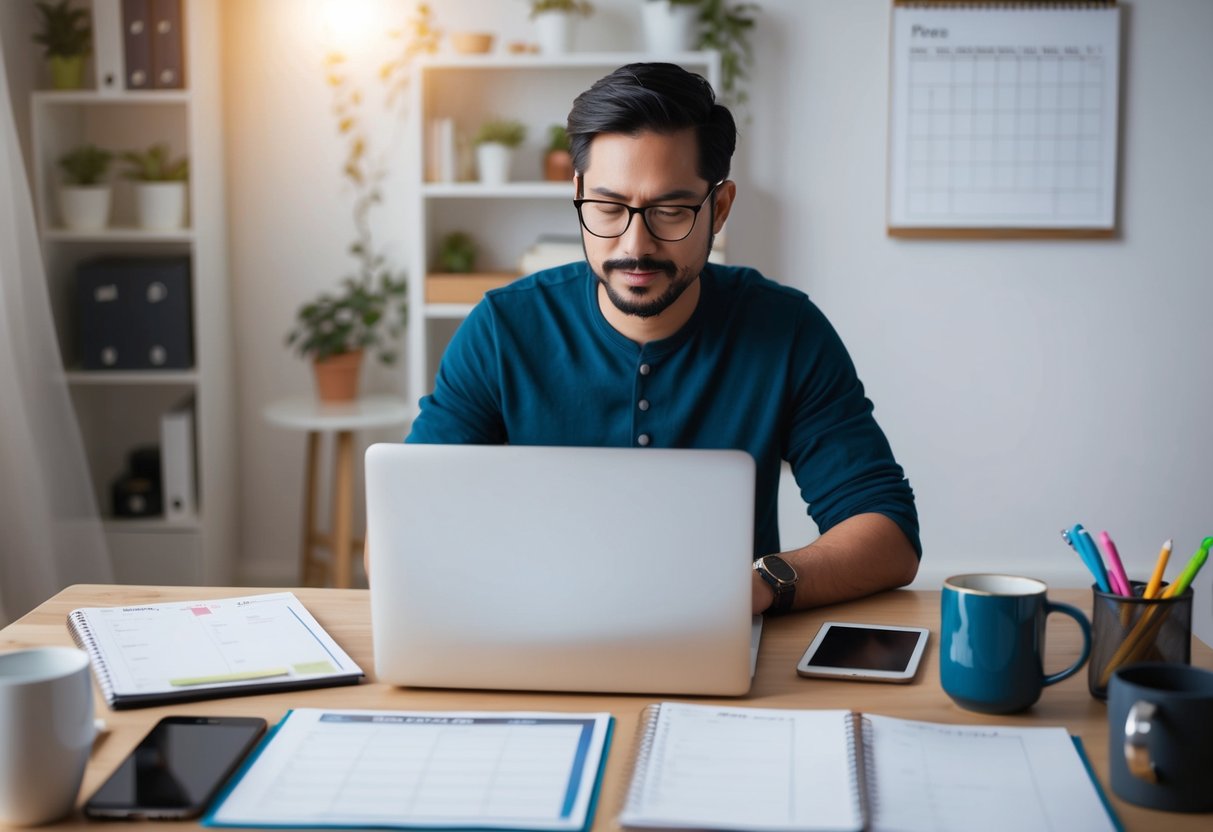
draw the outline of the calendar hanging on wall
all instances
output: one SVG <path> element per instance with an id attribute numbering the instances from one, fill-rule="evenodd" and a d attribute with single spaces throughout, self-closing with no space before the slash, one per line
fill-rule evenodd
<path id="1" fill-rule="evenodd" d="M 887 228 L 892 236 L 967 237 L 1013 236 L 1104 237 L 1116 234 L 1120 10 L 1113 2 L 896 2 L 892 7 Z"/>

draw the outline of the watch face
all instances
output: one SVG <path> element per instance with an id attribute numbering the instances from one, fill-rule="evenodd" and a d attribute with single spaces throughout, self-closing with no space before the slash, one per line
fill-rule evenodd
<path id="1" fill-rule="evenodd" d="M 780 557 L 769 556 L 762 559 L 763 568 L 780 582 L 789 583 L 795 582 L 797 578 L 797 574 L 793 568 L 785 561 Z"/>

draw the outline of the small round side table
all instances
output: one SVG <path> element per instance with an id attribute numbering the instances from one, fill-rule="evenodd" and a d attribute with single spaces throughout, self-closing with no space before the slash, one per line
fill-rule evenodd
<path id="1" fill-rule="evenodd" d="M 404 398 L 393 396 L 366 396 L 349 403 L 323 403 L 312 397 L 294 397 L 270 404 L 263 411 L 264 418 L 273 425 L 307 432 L 305 485 L 301 553 L 302 580 L 304 585 L 325 584 L 328 570 L 324 561 L 315 556 L 317 547 L 327 549 L 331 556 L 333 585 L 339 588 L 349 588 L 352 575 L 352 549 L 362 547 L 362 541 L 352 539 L 354 450 L 353 435 L 356 430 L 408 425 L 412 416 Z M 329 534 L 325 534 L 317 527 L 318 473 L 320 440 L 322 432 L 333 432 L 335 436 L 331 489 L 332 503 Z"/>

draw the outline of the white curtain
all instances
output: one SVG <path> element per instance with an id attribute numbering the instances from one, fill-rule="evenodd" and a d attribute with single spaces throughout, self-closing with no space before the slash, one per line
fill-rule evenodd
<path id="1" fill-rule="evenodd" d="M 112 575 L 80 433 L 71 404 L 50 311 L 44 268 L 36 234 L 33 208 L 14 121 L 5 65 L 0 43 L 0 625 L 17 618 L 70 583 L 112 582 Z"/>

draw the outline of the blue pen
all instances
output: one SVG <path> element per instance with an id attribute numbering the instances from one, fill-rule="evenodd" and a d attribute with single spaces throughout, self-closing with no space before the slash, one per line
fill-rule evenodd
<path id="1" fill-rule="evenodd" d="M 1076 524 L 1070 531 L 1071 537 L 1075 539 L 1076 546 L 1087 554 L 1084 559 L 1088 562 L 1088 567 L 1094 575 L 1098 586 L 1101 591 L 1107 593 L 1111 592 L 1106 570 L 1093 540 L 1081 524 Z"/>
<path id="2" fill-rule="evenodd" d="M 1099 569 L 1090 559 L 1086 551 L 1077 543 L 1076 539 L 1077 535 L 1067 530 L 1063 529 L 1060 533 L 1064 540 L 1080 558 L 1091 573 L 1097 584 L 1099 580 Z"/>

